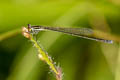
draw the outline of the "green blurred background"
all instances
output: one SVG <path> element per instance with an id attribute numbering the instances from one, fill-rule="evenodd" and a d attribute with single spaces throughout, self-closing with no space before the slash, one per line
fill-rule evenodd
<path id="1" fill-rule="evenodd" d="M 65 27 L 84 27 L 96 29 L 119 36 L 120 34 L 120 1 L 118 0 L 1 0 L 0 3 L 0 34 L 3 34 L 9 31 L 10 31 L 22 28 L 22 26 L 27 26 L 27 24 L 38 25 L 56 26 Z M 115 43 L 111 44 L 102 43 L 81 38 L 50 31 L 47 32 L 45 31 L 39 33 L 37 37 L 39 42 L 49 54 L 52 57 L 53 61 L 57 63 L 56 65 L 58 65 L 62 68 L 64 76 L 63 75 L 63 80 L 120 80 L 120 46 L 118 42 L 113 42 Z M 46 64 L 38 59 L 36 50 L 30 41 L 22 36 L 21 33 L 20 34 L 16 34 L 16 36 L 11 36 L 11 37 L 4 40 L 0 41 L 0 80 L 55 80 L 54 76 L 51 72 L 47 64 Z"/>

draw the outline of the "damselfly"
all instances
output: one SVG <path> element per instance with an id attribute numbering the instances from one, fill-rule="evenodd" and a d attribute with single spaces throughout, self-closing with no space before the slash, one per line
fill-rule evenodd
<path id="1" fill-rule="evenodd" d="M 107 43 L 113 43 L 113 41 L 111 40 L 104 39 L 97 37 L 93 36 L 94 34 L 94 30 L 87 28 L 67 28 L 57 27 L 53 27 L 39 26 L 31 26 L 29 23 L 28 25 L 28 29 L 29 33 L 35 34 L 36 33 L 43 30 L 48 30 L 60 32 L 68 34 L 75 36 L 76 36 L 88 39 L 102 42 Z"/>

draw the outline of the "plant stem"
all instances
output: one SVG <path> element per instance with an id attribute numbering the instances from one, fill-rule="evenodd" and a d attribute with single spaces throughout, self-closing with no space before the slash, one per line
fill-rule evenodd
<path id="1" fill-rule="evenodd" d="M 0 41 L 7 39 L 16 35 L 20 33 L 21 33 L 21 29 L 14 29 L 16 30 L 9 31 L 5 33 L 1 34 L 0 35 Z"/>
<path id="2" fill-rule="evenodd" d="M 58 74 L 58 72 L 51 58 L 52 57 L 49 57 L 47 53 L 43 50 L 33 37 L 32 34 L 30 39 L 34 44 L 34 45 L 37 49 L 39 53 L 38 55 L 40 59 L 46 62 L 54 72 L 56 74 Z"/>
<path id="3" fill-rule="evenodd" d="M 39 53 L 38 52 L 38 57 L 43 61 L 47 63 L 52 71 L 55 73 L 56 77 L 57 80 L 62 80 L 62 71 L 60 67 L 56 67 L 52 60 L 50 56 L 48 56 L 48 53 L 44 50 L 43 49 L 37 42 L 35 38 L 34 40 L 34 35 L 31 33 L 30 32 L 29 28 L 23 27 L 22 30 L 22 34 L 27 38 L 31 40 L 31 41 L 34 45 L 38 51 Z"/>

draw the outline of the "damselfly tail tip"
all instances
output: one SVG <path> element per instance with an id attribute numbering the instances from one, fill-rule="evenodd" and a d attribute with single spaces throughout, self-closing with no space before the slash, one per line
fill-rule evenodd
<path id="1" fill-rule="evenodd" d="M 106 40 L 105 43 L 108 43 L 112 44 L 113 42 L 113 40 Z"/>

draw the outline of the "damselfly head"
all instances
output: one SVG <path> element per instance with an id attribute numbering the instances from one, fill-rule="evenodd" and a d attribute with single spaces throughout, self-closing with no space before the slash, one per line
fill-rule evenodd
<path id="1" fill-rule="evenodd" d="M 34 29 L 31 25 L 32 24 L 28 24 L 28 33 L 35 34 L 36 33 Z"/>
<path id="2" fill-rule="evenodd" d="M 31 24 L 28 24 L 28 32 L 31 32 Z"/>
<path id="3" fill-rule="evenodd" d="M 105 44 L 106 43 L 112 44 L 113 42 L 113 40 L 104 40 Z"/>

